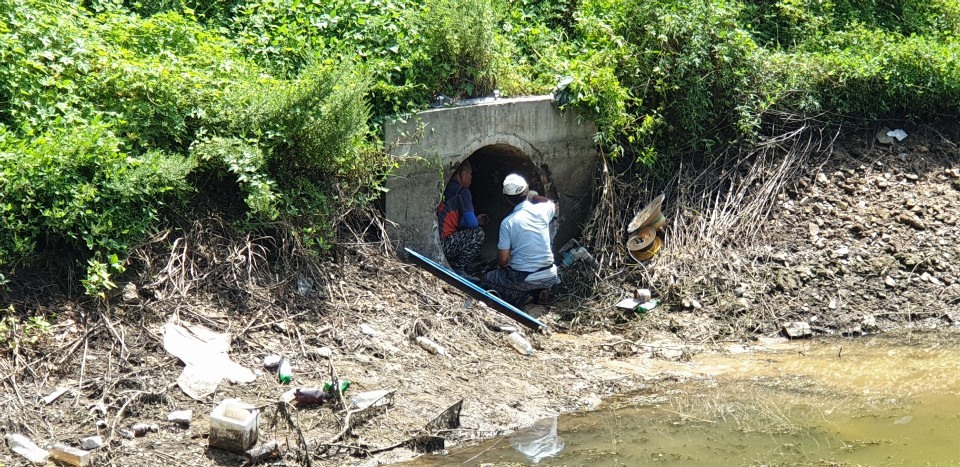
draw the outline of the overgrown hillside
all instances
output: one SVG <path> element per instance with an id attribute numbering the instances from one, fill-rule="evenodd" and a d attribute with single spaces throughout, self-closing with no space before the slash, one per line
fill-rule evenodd
<path id="1" fill-rule="evenodd" d="M 554 92 L 561 103 L 585 111 L 599 123 L 598 145 L 626 184 L 669 178 L 682 159 L 708 163 L 759 143 L 790 140 L 791 122 L 861 128 L 883 118 L 932 119 L 956 117 L 960 85 L 957 36 L 960 6 L 951 1 L 696 1 L 379 1 L 107 1 L 27 0 L 0 4 L 0 280 L 14 296 L 36 289 L 29 278 L 52 277 L 58 293 L 75 293 L 81 286 L 88 296 L 105 299 L 119 276 L 133 276 L 145 266 L 131 261 L 131 249 L 171 227 L 167 242 L 175 242 L 196 218 L 215 213 L 237 234 L 293 242 L 307 258 L 323 253 L 351 232 L 366 231 L 357 241 L 377 240 L 377 232 L 354 228 L 377 216 L 373 203 L 392 166 L 377 135 L 383 119 L 425 108 L 440 94 L 455 99 L 500 93 L 505 96 Z M 12 308 L 20 317 L 31 310 Z"/>

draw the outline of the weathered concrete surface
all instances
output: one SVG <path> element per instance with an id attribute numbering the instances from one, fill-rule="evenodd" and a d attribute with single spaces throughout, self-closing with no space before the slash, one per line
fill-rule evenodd
<path id="1" fill-rule="evenodd" d="M 394 224 L 393 240 L 399 240 L 400 248 L 409 247 L 438 261 L 444 262 L 439 246 L 435 209 L 446 181 L 460 162 L 469 158 L 474 166 L 473 193 L 478 212 L 491 212 L 491 221 L 487 228 L 487 245 L 495 244 L 499 222 L 507 210 L 500 205 L 499 186 L 507 172 L 519 172 L 527 178 L 532 188 L 559 200 L 560 224 L 555 247 L 559 247 L 568 239 L 579 234 L 589 209 L 599 158 L 593 139 L 597 129 L 592 122 L 581 121 L 573 111 L 558 112 L 551 95 L 506 99 L 483 99 L 467 105 L 428 110 L 406 120 L 391 122 L 385 126 L 385 140 L 391 154 L 398 158 L 399 166 L 387 184 L 389 190 L 385 197 L 386 215 Z"/>

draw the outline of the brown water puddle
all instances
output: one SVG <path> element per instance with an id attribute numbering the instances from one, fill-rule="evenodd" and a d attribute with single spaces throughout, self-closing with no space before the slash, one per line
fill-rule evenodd
<path id="1" fill-rule="evenodd" d="M 733 354 L 698 356 L 686 363 L 657 363 L 656 371 L 678 376 L 675 381 L 658 382 L 648 391 L 619 398 L 598 411 L 559 417 L 557 431 L 565 446 L 555 456 L 541 460 L 539 465 L 583 465 L 612 466 L 649 464 L 695 466 L 738 465 L 896 466 L 917 465 L 960 465 L 960 449 L 954 440 L 960 439 L 960 332 L 954 330 L 851 339 L 791 342 Z M 530 460 L 511 446 L 524 432 L 454 450 L 449 455 L 420 458 L 415 465 L 530 464 Z"/>

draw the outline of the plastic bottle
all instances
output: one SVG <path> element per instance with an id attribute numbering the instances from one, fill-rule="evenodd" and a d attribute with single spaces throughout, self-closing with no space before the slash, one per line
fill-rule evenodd
<path id="1" fill-rule="evenodd" d="M 294 399 L 297 403 L 304 404 L 322 404 L 327 397 L 327 391 L 316 388 L 297 388 L 294 392 Z"/>
<path id="2" fill-rule="evenodd" d="M 416 339 L 417 344 L 422 348 L 433 354 L 438 354 L 446 356 L 447 352 L 445 348 L 425 336 L 418 336 Z"/>
<path id="3" fill-rule="evenodd" d="M 532 346 L 520 333 L 516 332 L 511 332 L 506 338 L 508 343 L 521 354 L 529 356 L 534 354 L 534 350 Z"/>
<path id="4" fill-rule="evenodd" d="M 287 358 L 283 358 L 280 363 L 278 371 L 278 378 L 281 383 L 286 384 L 290 383 L 292 380 L 292 368 Z"/>
<path id="5" fill-rule="evenodd" d="M 340 380 L 340 389 L 341 393 L 346 391 L 350 388 L 351 384 L 350 380 Z M 332 392 L 333 386 L 331 381 L 324 382 L 323 392 L 328 393 Z"/>

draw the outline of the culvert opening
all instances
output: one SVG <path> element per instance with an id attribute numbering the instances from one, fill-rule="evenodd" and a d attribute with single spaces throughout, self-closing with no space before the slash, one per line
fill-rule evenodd
<path id="1" fill-rule="evenodd" d="M 466 158 L 472 168 L 472 183 L 470 188 L 476 214 L 487 214 L 488 223 L 483 227 L 485 238 L 475 263 L 486 263 L 495 264 L 500 223 L 514 209 L 502 194 L 502 184 L 505 177 L 511 173 L 520 174 L 526 179 L 531 189 L 558 201 L 557 192 L 553 185 L 548 166 L 539 167 L 525 154 L 518 148 L 504 144 L 484 146 Z"/>

